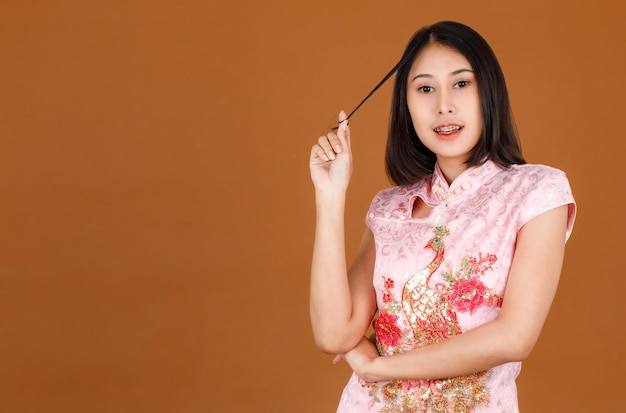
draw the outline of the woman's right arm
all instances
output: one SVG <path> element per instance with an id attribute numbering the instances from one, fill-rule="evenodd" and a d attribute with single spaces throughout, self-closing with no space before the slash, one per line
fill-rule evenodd
<path id="1" fill-rule="evenodd" d="M 375 295 L 372 284 L 375 250 L 374 240 L 370 230 L 366 231 L 354 262 L 348 272 L 346 261 L 344 227 L 344 219 L 346 192 L 352 171 L 352 157 L 350 145 L 350 133 L 347 121 L 341 122 L 345 117 L 345 112 L 339 114 L 340 126 L 336 133 L 332 132 L 318 139 L 318 143 L 312 147 L 310 162 L 311 176 L 315 187 L 316 203 L 316 229 L 311 274 L 310 299 L 310 312 L 314 336 L 317 346 L 326 353 L 341 354 L 350 350 L 357 345 L 365 333 L 376 310 Z"/>

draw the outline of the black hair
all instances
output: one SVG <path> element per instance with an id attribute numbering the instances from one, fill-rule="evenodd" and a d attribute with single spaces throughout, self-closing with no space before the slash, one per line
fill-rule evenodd
<path id="1" fill-rule="evenodd" d="M 423 28 L 416 32 L 409 42 L 399 63 L 393 92 L 391 114 L 385 158 L 386 169 L 389 178 L 394 184 L 402 186 L 412 185 L 433 172 L 436 161 L 436 155 L 422 144 L 416 132 L 409 112 L 406 98 L 408 77 L 412 64 L 427 44 L 437 43 L 457 51 L 467 59 L 475 74 L 479 93 L 483 123 L 482 135 L 466 161 L 467 166 L 477 166 L 489 159 L 506 168 L 514 164 L 522 164 L 526 163 L 522 156 L 511 112 L 507 89 L 502 69 L 492 49 L 481 35 L 469 27 L 458 22 L 444 21 Z"/>

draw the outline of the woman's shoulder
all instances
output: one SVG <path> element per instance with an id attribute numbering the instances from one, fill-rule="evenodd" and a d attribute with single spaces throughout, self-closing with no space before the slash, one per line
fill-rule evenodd
<path id="1" fill-rule="evenodd" d="M 380 189 L 372 199 L 368 213 L 368 218 L 380 217 L 404 220 L 411 215 L 409 209 L 412 196 L 422 194 L 426 185 L 426 180 L 424 179 L 417 183 L 409 186 L 396 186 Z"/>
<path id="2" fill-rule="evenodd" d="M 561 170 L 554 167 L 542 164 L 530 164 L 526 164 L 512 165 L 508 168 L 504 170 L 504 173 L 514 177 L 525 178 L 534 177 L 539 178 L 546 177 L 556 176 L 565 177 L 565 172 Z"/>
<path id="3" fill-rule="evenodd" d="M 377 200 L 390 200 L 402 195 L 406 191 L 403 191 L 403 187 L 399 186 L 390 187 L 384 188 L 378 191 L 374 197 L 374 201 Z"/>
<path id="4" fill-rule="evenodd" d="M 396 198 L 406 198 L 407 196 L 411 196 L 424 188 L 427 182 L 429 182 L 432 176 L 433 175 L 429 175 L 414 184 L 403 186 L 395 186 L 384 188 L 378 191 L 374 198 L 383 199 L 388 200 Z"/>
<path id="5" fill-rule="evenodd" d="M 566 239 L 570 236 L 576 214 L 576 205 L 569 181 L 564 171 L 550 166 L 539 164 L 512 165 L 507 172 L 518 179 L 510 179 L 511 182 L 518 182 L 514 186 L 509 188 L 511 195 L 510 201 L 519 206 L 519 227 L 536 216 L 557 206 L 568 205 L 568 222 Z"/>
<path id="6" fill-rule="evenodd" d="M 555 191 L 562 192 L 571 193 L 571 190 L 568 179 L 564 171 L 554 167 L 542 164 L 522 164 L 520 165 L 512 165 L 507 168 L 502 169 L 495 177 L 492 183 L 496 189 L 512 192 L 511 196 L 521 198 L 525 198 L 532 195 L 537 196 Z"/>
<path id="7" fill-rule="evenodd" d="M 556 187 L 569 188 L 569 181 L 564 171 L 554 167 L 542 164 L 523 164 L 519 165 L 512 165 L 502 170 L 496 177 L 496 182 L 511 187 L 522 187 L 531 192 L 546 190 L 551 187 Z"/>

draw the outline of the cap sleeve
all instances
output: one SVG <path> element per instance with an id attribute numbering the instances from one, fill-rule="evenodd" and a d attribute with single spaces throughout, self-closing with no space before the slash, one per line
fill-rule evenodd
<path id="1" fill-rule="evenodd" d="M 543 166 L 541 168 L 525 176 L 525 184 L 528 190 L 527 196 L 523 198 L 520 209 L 518 230 L 529 221 L 539 215 L 550 210 L 564 205 L 568 205 L 568 218 L 565 241 L 567 241 L 572 231 L 576 213 L 576 204 L 566 175 L 563 171 L 556 169 Z"/>

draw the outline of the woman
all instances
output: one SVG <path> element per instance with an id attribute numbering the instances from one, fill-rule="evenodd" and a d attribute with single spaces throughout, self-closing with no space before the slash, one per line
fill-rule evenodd
<path id="1" fill-rule="evenodd" d="M 547 166 L 526 164 L 521 154 L 511 117 L 507 91 L 501 67 L 487 42 L 471 28 L 455 22 L 441 22 L 416 32 L 407 47 L 397 71 L 386 155 L 386 170 L 395 187 L 378 192 L 366 216 L 366 229 L 357 255 L 349 270 L 346 266 L 343 221 L 346 192 L 351 174 L 350 131 L 345 113 L 339 113 L 339 129 L 319 138 L 311 151 L 310 168 L 316 196 L 317 220 L 311 275 L 311 321 L 318 348 L 348 362 L 354 372 L 342 395 L 338 412 L 518 412 L 515 378 L 537 340 L 556 291 L 564 254 L 564 246 L 573 226 L 575 206 L 565 173 Z M 374 319 L 374 334 L 371 340 L 364 336 Z"/>

